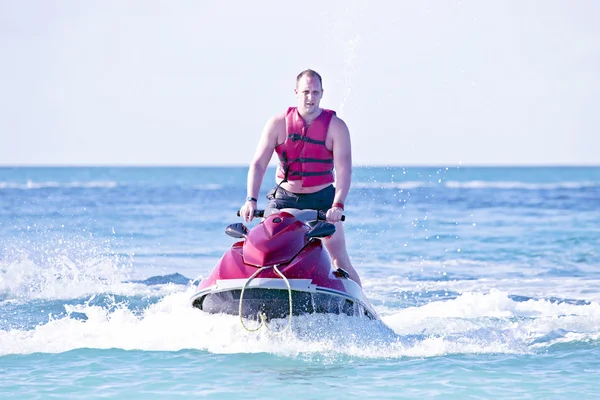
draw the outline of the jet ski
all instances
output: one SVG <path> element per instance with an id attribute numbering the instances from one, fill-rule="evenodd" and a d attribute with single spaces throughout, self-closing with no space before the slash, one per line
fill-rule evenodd
<path id="1" fill-rule="evenodd" d="M 341 269 L 334 270 L 328 253 L 320 240 L 335 234 L 335 225 L 325 221 L 324 213 L 314 210 L 287 209 L 255 210 L 255 217 L 265 218 L 250 230 L 242 223 L 233 223 L 226 227 L 225 234 L 238 239 L 223 256 L 207 277 L 201 280 L 191 300 L 193 306 L 208 313 L 239 315 L 241 321 L 245 319 L 267 322 L 273 319 L 289 317 L 305 314 L 323 313 L 340 314 L 377 320 L 378 316 L 363 291 L 359 279 L 352 279 L 349 273 Z"/>

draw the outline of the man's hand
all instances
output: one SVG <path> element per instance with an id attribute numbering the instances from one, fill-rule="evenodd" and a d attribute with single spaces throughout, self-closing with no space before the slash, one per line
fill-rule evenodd
<path id="1" fill-rule="evenodd" d="M 244 222 L 252 221 L 254 217 L 254 212 L 257 208 L 257 204 L 255 201 L 249 200 L 241 207 L 240 212 L 240 216 L 243 218 Z"/>
<path id="2" fill-rule="evenodd" d="M 334 206 L 327 211 L 326 215 L 326 219 L 328 222 L 335 223 L 341 221 L 341 220 L 343 213 L 343 209 L 339 207 Z"/>

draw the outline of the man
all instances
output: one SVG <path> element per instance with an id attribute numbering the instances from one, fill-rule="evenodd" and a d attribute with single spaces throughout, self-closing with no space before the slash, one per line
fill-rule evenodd
<path id="1" fill-rule="evenodd" d="M 264 128 L 248 173 L 246 202 L 239 212 L 246 222 L 253 219 L 253 214 L 257 206 L 257 198 L 264 175 L 274 151 L 279 155 L 280 162 L 277 169 L 276 180 L 277 186 L 266 196 L 270 201 L 267 207 L 282 208 L 317 209 L 326 212 L 327 221 L 334 223 L 336 227 L 336 233 L 323 242 L 331 257 L 334 269 L 343 268 L 360 286 L 360 279 L 352 266 L 346 249 L 344 230 L 341 221 L 345 201 L 350 188 L 352 171 L 351 144 L 348 126 L 332 111 L 319 108 L 323 93 L 321 76 L 315 71 L 308 69 L 297 75 L 295 92 L 298 102 L 297 107 L 291 107 L 285 112 L 270 118 Z M 335 180 L 333 173 L 335 168 Z M 335 187 L 331 184 L 335 181 Z"/>

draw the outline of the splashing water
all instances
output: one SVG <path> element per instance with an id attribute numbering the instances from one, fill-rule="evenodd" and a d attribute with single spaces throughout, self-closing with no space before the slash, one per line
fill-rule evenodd
<path id="1" fill-rule="evenodd" d="M 337 110 L 341 115 L 350 99 L 357 72 L 357 61 L 362 38 L 361 34 L 350 31 L 350 29 L 355 30 L 360 26 L 360 18 L 366 11 L 367 3 L 363 2 L 350 3 L 344 2 L 340 2 L 335 13 L 327 15 L 326 19 L 328 24 L 332 24 L 332 34 L 333 40 L 331 44 L 331 53 L 337 55 L 341 61 L 341 68 L 336 69 L 335 82 L 342 89 L 338 91 L 343 94 Z M 338 61 L 333 64 L 339 64 Z"/>

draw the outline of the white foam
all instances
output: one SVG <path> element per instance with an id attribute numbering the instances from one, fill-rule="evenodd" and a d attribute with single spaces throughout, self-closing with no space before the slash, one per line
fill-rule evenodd
<path id="1" fill-rule="evenodd" d="M 591 333 L 587 332 L 586 333 L 574 332 L 566 332 L 564 335 L 550 340 L 546 342 L 536 343 L 532 344 L 531 348 L 546 348 L 558 344 L 563 344 L 575 342 L 596 342 L 600 340 L 600 333 L 596 332 Z"/>
<path id="2" fill-rule="evenodd" d="M 193 188 L 198 190 L 211 191 L 222 190 L 225 186 L 221 184 L 204 184 L 200 185 L 194 185 Z"/>
<path id="3" fill-rule="evenodd" d="M 390 292 L 395 296 L 404 293 L 421 293 L 426 294 L 430 292 L 448 292 L 457 293 L 476 292 L 485 293 L 496 289 L 514 295 L 535 298 L 545 298 L 572 299 L 600 303 L 600 279 L 586 279 L 574 277 L 547 277 L 543 278 L 531 277 L 507 278 L 503 279 L 491 278 L 481 278 L 476 280 L 446 279 L 440 274 L 440 280 L 415 280 L 405 277 L 393 275 L 382 278 L 375 278 L 364 281 L 363 285 L 370 298 L 383 301 L 390 300 Z"/>
<path id="4" fill-rule="evenodd" d="M 116 181 L 94 181 L 82 182 L 78 181 L 68 182 L 61 182 L 51 181 L 35 182 L 28 179 L 25 183 L 19 182 L 0 182 L 0 189 L 21 189 L 25 190 L 32 189 L 59 188 L 114 188 L 119 185 Z"/>
<path id="5" fill-rule="evenodd" d="M 434 355 L 456 351 L 464 352 L 464 345 L 459 346 L 443 338 L 427 338 L 417 343 L 404 342 L 379 322 L 364 320 L 343 316 L 306 316 L 294 318 L 294 331 L 276 335 L 263 328 L 257 334 L 245 331 L 237 317 L 225 315 L 209 315 L 191 307 L 189 302 L 192 290 L 169 295 L 147 309 L 142 316 L 136 316 L 123 305 L 111 311 L 102 307 L 83 305 L 65 307 L 69 313 L 78 313 L 87 315 L 87 320 L 68 318 L 54 319 L 31 330 L 0 331 L 0 354 L 58 353 L 80 348 L 94 348 L 99 349 L 118 348 L 127 350 L 176 351 L 183 349 L 197 349 L 217 353 L 260 353 L 264 352 L 294 357 L 315 355 L 333 357 L 344 355 L 372 358 Z M 471 347 L 475 352 L 486 351 L 486 344 L 472 342 Z M 282 328 L 287 321 L 277 321 L 277 327 Z M 493 351 L 499 350 L 495 345 Z"/>
<path id="6" fill-rule="evenodd" d="M 418 181 L 392 182 L 379 182 L 374 181 L 370 182 L 360 182 L 352 183 L 352 188 L 361 189 L 396 189 L 407 190 L 422 187 L 435 186 L 435 184 L 430 182 Z"/>
<path id="7" fill-rule="evenodd" d="M 84 297 L 94 294 L 107 293 L 126 296 L 150 296 L 162 296 L 173 291 L 178 290 L 177 285 L 154 285 L 150 286 L 139 283 L 127 282 L 129 275 L 125 269 L 108 258 L 91 259 L 75 262 L 66 257 L 55 261 L 46 267 L 40 267 L 27 258 L 10 264 L 0 264 L 0 293 L 4 294 L 8 301 L 24 302 L 43 299 L 71 299 Z"/>
<path id="8" fill-rule="evenodd" d="M 578 189 L 591 187 L 600 187 L 600 182 L 588 181 L 575 181 L 571 182 L 567 181 L 563 182 L 541 183 L 533 183 L 514 181 L 487 181 L 475 180 L 473 181 L 466 181 L 462 182 L 458 181 L 449 181 L 445 182 L 445 185 L 450 188 L 482 189 L 486 188 L 493 189 L 515 189 L 538 190 L 567 189 Z"/>
<path id="9" fill-rule="evenodd" d="M 406 335 L 422 334 L 466 339 L 480 337 L 485 342 L 488 338 L 501 337 L 503 343 L 514 343 L 523 346 L 528 346 L 547 335 L 558 330 L 584 334 L 585 336 L 596 335 L 600 332 L 600 305 L 596 303 L 577 305 L 566 303 L 557 303 L 546 300 L 529 300 L 521 303 L 510 299 L 508 293 L 491 289 L 489 293 L 464 293 L 455 299 L 434 302 L 418 307 L 411 307 L 401 310 L 390 311 L 383 318 L 386 323 L 399 334 Z M 552 345 L 552 341 L 536 343 L 536 347 Z M 571 339 L 580 340 L 580 336 L 574 335 Z"/>
<path id="10" fill-rule="evenodd" d="M 130 282 L 133 271 L 131 256 L 113 254 L 110 250 L 110 241 L 98 241 L 91 237 L 87 238 L 79 236 L 62 238 L 59 232 L 45 235 L 44 241 L 39 243 L 3 242 L 3 258 L 0 262 L 0 292 L 7 301 L 27 302 L 31 300 L 48 299 L 72 299 L 105 293 L 128 296 L 143 295 L 161 296 L 173 292 L 175 285 L 148 285 Z"/>
<path id="11" fill-rule="evenodd" d="M 574 334 L 561 337 L 563 341 L 587 339 L 597 337 L 600 330 L 600 306 L 595 303 L 587 305 L 557 304 L 542 300 L 516 302 L 510 299 L 507 293 L 495 290 L 485 293 L 466 293 L 453 300 L 433 302 L 424 306 L 395 310 L 384 317 L 384 323 L 344 316 L 318 315 L 294 317 L 292 331 L 278 336 L 264 329 L 256 333 L 246 332 L 236 316 L 207 314 L 190 306 L 190 297 L 195 289 L 190 288 L 168 295 L 146 309 L 142 315 L 136 315 L 123 304 L 108 308 L 84 304 L 65 307 L 68 314 L 85 314 L 87 319 L 65 317 L 60 319 L 54 319 L 31 330 L 18 330 L 0 331 L 0 354 L 58 353 L 80 348 L 168 351 L 195 349 L 218 353 L 257 353 L 264 352 L 293 357 L 328 357 L 349 356 L 371 358 L 427 357 L 448 354 L 483 353 L 527 353 L 535 346 L 552 345 L 553 341 L 538 343 L 539 338 L 561 329 Z M 288 321 L 280 320 L 273 323 L 270 328 L 279 329 Z"/>
<path id="12" fill-rule="evenodd" d="M 428 187 L 444 187 L 458 189 L 498 189 L 507 190 L 511 189 L 534 190 L 571 189 L 594 188 L 600 187 L 600 182 L 590 181 L 572 181 L 545 183 L 534 183 L 515 181 L 484 181 L 480 180 L 466 181 L 446 181 L 443 179 L 434 179 L 427 181 L 411 181 L 391 182 L 387 181 L 383 182 L 372 181 L 366 182 L 358 182 L 352 183 L 352 188 L 361 189 L 392 189 L 407 190 Z"/>

